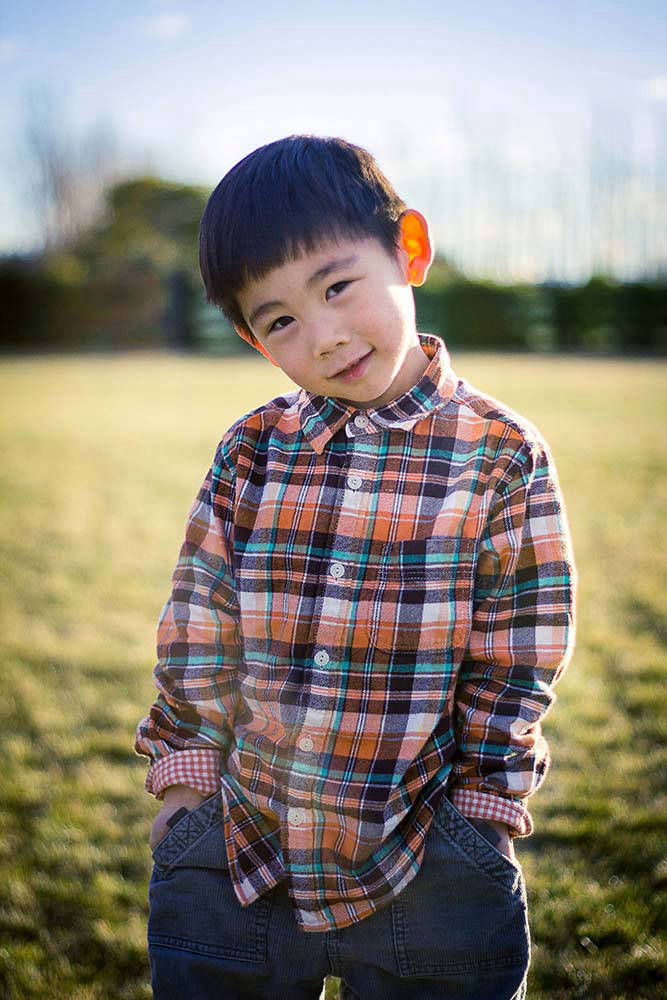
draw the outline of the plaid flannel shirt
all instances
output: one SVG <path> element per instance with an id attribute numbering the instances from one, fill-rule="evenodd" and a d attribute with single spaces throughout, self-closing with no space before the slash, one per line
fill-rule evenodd
<path id="1" fill-rule="evenodd" d="M 137 728 L 136 751 L 152 759 L 145 787 L 159 798 L 168 785 L 187 784 L 207 795 L 221 789 L 228 865 L 237 897 L 246 906 L 286 877 L 299 924 L 305 931 L 328 931 L 362 919 L 392 899 L 418 872 L 428 829 L 441 796 L 447 794 L 463 815 L 506 822 L 517 837 L 533 832 L 526 800 L 541 784 L 551 759 L 539 722 L 554 701 L 553 688 L 574 649 L 576 573 L 564 503 L 549 448 L 532 423 L 455 375 L 443 340 L 419 333 L 429 365 L 413 389 L 378 409 L 359 410 L 339 399 L 298 391 L 283 394 L 237 420 L 223 436 L 189 514 L 171 591 L 158 624 L 157 700 Z"/>

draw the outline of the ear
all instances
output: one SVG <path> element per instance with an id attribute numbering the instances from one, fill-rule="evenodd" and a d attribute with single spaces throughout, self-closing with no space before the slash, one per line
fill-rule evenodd
<path id="1" fill-rule="evenodd" d="M 276 367 L 280 367 L 277 363 L 266 350 L 257 340 L 252 338 L 248 331 L 241 325 L 234 323 L 233 324 L 234 329 L 238 336 L 240 337 L 262 354 Z"/>
<path id="2" fill-rule="evenodd" d="M 407 255 L 407 279 L 411 285 L 420 286 L 425 282 L 427 274 L 433 259 L 433 252 L 427 220 L 421 213 L 414 209 L 407 209 L 400 217 L 401 228 L 400 245 Z"/>

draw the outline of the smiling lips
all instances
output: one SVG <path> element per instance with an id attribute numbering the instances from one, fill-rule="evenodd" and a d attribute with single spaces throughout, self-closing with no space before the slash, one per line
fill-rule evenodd
<path id="1" fill-rule="evenodd" d="M 355 367 L 366 359 L 371 354 L 373 349 L 366 354 L 360 357 L 336 372 L 329 378 L 335 378 L 352 372 Z"/>

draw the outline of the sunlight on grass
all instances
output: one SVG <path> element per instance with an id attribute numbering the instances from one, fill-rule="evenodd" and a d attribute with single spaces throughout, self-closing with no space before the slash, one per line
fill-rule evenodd
<path id="1" fill-rule="evenodd" d="M 3 461 L 0 465 L 0 628 L 4 684 L 0 757 L 0 994 L 12 1000 L 146 1000 L 150 994 L 145 935 L 150 858 L 146 840 L 157 804 L 143 790 L 145 763 L 132 754 L 134 728 L 153 700 L 152 675 L 156 621 L 167 595 L 187 513 L 223 432 L 234 419 L 294 385 L 264 361 L 141 355 L 111 357 L 62 357 L 7 360 L 0 365 Z M 456 353 L 452 359 L 458 375 L 519 411 L 543 432 L 555 457 L 572 530 L 579 575 L 578 647 L 569 670 L 557 687 L 557 704 L 544 723 L 552 754 L 552 771 L 532 804 L 536 833 L 514 843 L 529 887 L 533 954 L 528 994 L 531 1000 L 654 998 L 664 995 L 665 890 L 667 886 L 665 758 L 665 645 L 667 638 L 667 582 L 661 548 L 667 509 L 666 455 L 667 365 L 663 362 Z M 336 982 L 330 980 L 326 996 L 336 996 Z"/>

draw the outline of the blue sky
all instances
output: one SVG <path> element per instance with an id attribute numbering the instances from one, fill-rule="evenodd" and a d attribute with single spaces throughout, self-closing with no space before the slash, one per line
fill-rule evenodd
<path id="1" fill-rule="evenodd" d="M 96 4 L 63 0 L 58 3 L 24 2 L 5 9 L 0 20 L 0 69 L 4 78 L 0 120 L 3 136 L 0 176 L 7 198 L 0 222 L 0 249 L 29 243 L 32 225 L 23 194 L 22 140 L 27 94 L 47 91 L 59 108 L 64 129 L 76 136 L 98 124 L 112 129 L 127 158 L 167 177 L 213 186 L 230 166 L 256 146 L 291 132 L 337 133 L 372 150 L 404 198 L 429 211 L 443 243 L 456 232 L 452 204 L 456 171 L 470 177 L 470 150 L 488 182 L 508 166 L 530 168 L 531 176 L 555 168 L 586 172 L 581 156 L 594 116 L 598 134 L 616 136 L 638 162 L 647 151 L 654 164 L 665 156 L 659 126 L 667 121 L 667 19 L 658 2 L 611 3 L 562 0 L 558 4 L 481 2 L 471 5 L 430 0 L 304 3 L 161 2 L 157 0 Z"/>

